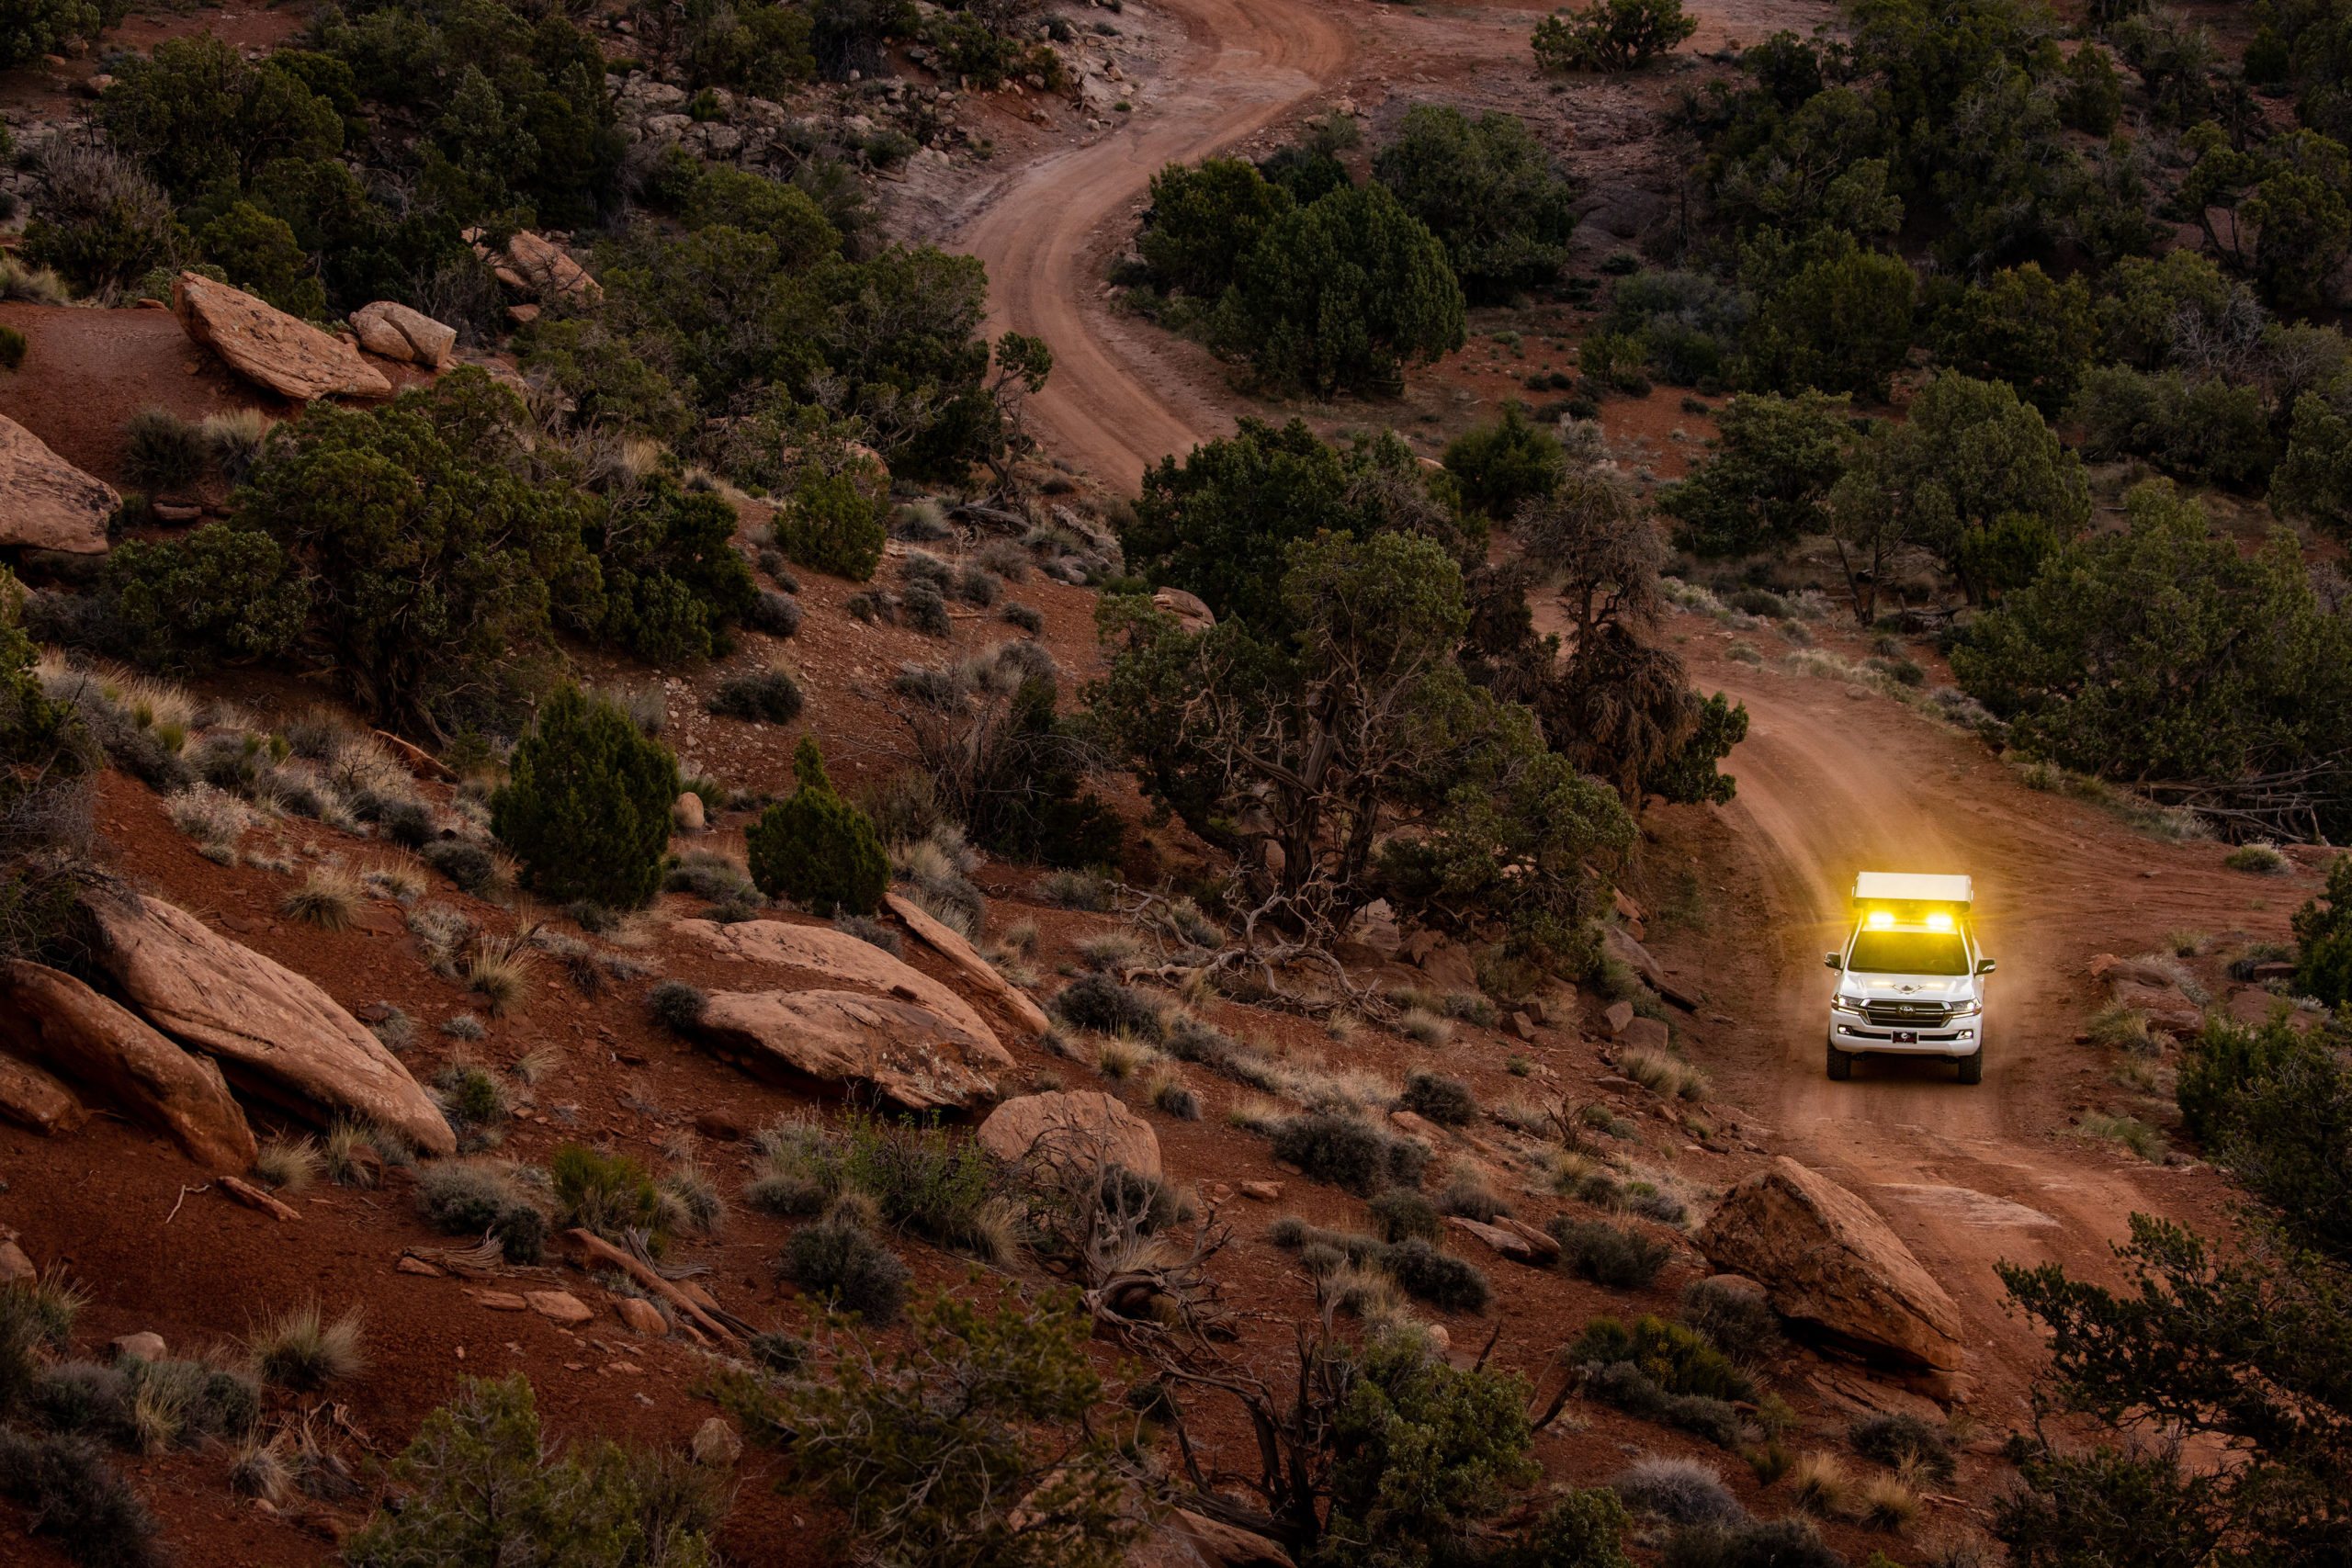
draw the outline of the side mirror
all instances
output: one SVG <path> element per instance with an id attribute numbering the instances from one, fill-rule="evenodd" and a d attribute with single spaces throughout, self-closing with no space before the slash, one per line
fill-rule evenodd
<path id="1" fill-rule="evenodd" d="M 1992 974 L 1996 968 L 1996 961 L 1989 957 L 1979 959 L 1975 972 L 1980 975 Z"/>
<path id="2" fill-rule="evenodd" d="M 1826 967 L 1834 971 L 1843 971 L 1842 953 L 1834 951 L 1824 953 L 1824 961 Z"/>

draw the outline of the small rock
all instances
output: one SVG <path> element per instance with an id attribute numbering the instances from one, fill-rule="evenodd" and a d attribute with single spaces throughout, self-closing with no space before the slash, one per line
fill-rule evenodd
<path id="1" fill-rule="evenodd" d="M 1275 1201 L 1282 1198 L 1283 1188 L 1282 1183 L 1261 1180 L 1241 1180 L 1237 1184 L 1238 1190 L 1245 1197 L 1262 1201 Z"/>
<path id="2" fill-rule="evenodd" d="M 0 1240 L 0 1286 L 37 1280 L 39 1271 L 14 1240 Z"/>
<path id="3" fill-rule="evenodd" d="M 556 1291 L 526 1292 L 525 1298 L 532 1310 L 560 1324 L 570 1325 L 585 1323 L 593 1320 L 594 1314 L 570 1292 Z"/>
<path id="4" fill-rule="evenodd" d="M 1207 1181 L 1199 1184 L 1199 1190 L 1204 1200 L 1212 1205 L 1220 1204 L 1231 1199 L 1235 1190 L 1224 1182 Z"/>
<path id="5" fill-rule="evenodd" d="M 149 509 L 151 513 L 157 521 L 175 524 L 197 522 L 204 514 L 200 505 L 152 501 Z"/>
<path id="6" fill-rule="evenodd" d="M 478 1304 L 489 1310 L 506 1312 L 522 1312 L 529 1309 L 529 1303 L 523 1295 L 502 1292 L 484 1291 L 474 1293 Z"/>
<path id="7" fill-rule="evenodd" d="M 1527 1012 L 1521 1010 L 1510 1014 L 1506 1023 L 1506 1032 L 1520 1041 L 1532 1043 L 1536 1037 L 1536 1024 Z"/>
<path id="8" fill-rule="evenodd" d="M 1451 1339 L 1450 1333 L 1444 1325 L 1437 1324 L 1429 1324 L 1424 1325 L 1424 1330 L 1430 1340 L 1441 1352 L 1451 1351 Z"/>
<path id="9" fill-rule="evenodd" d="M 444 1270 L 420 1258 L 403 1255 L 396 1265 L 396 1271 L 428 1278 L 438 1278 L 443 1276 Z"/>
<path id="10" fill-rule="evenodd" d="M 1515 1233 L 1454 1214 L 1447 1218 L 1446 1224 L 1476 1238 L 1502 1256 L 1517 1262 L 1532 1264 L 1535 1261 L 1533 1250 L 1525 1239 Z"/>
<path id="11" fill-rule="evenodd" d="M 1521 1011 L 1532 1022 L 1539 1026 L 1546 1026 L 1552 1021 L 1550 1010 L 1542 998 L 1530 998 L 1521 1004 Z"/>
<path id="12" fill-rule="evenodd" d="M 690 1442 L 690 1452 L 695 1461 L 707 1467 L 722 1469 L 730 1467 L 741 1458 L 743 1441 L 733 1427 L 722 1417 L 715 1416 L 705 1420 L 695 1431 Z"/>
<path id="13" fill-rule="evenodd" d="M 697 1112 L 695 1119 L 695 1125 L 698 1134 L 720 1142 L 740 1141 L 746 1134 L 746 1129 L 741 1118 L 732 1111 L 722 1108 L 709 1108 Z"/>
<path id="14" fill-rule="evenodd" d="M 608 1372 L 616 1372 L 635 1375 L 642 1375 L 642 1368 L 633 1363 L 623 1360 L 616 1360 L 607 1364 L 604 1370 Z"/>
<path id="15" fill-rule="evenodd" d="M 673 808 L 673 821 L 681 832 L 698 833 L 705 830 L 707 822 L 705 806 L 700 796 L 693 791 L 687 791 L 679 795 Z"/>
<path id="16" fill-rule="evenodd" d="M 1629 1021 L 1620 1032 L 1619 1038 L 1629 1047 L 1662 1052 L 1669 1047 L 1671 1035 L 1668 1026 L 1662 1021 L 1648 1018 L 1637 1017 Z"/>
<path id="17" fill-rule="evenodd" d="M 1288 1175 L 1304 1177 L 1305 1173 L 1303 1168 L 1288 1161 L 1278 1160 L 1274 1162 L 1279 1169 Z"/>
<path id="18" fill-rule="evenodd" d="M 1611 1039 L 1618 1038 L 1636 1016 L 1630 1001 L 1621 1001 L 1612 1004 L 1602 1012 L 1603 1030 Z"/>
<path id="19" fill-rule="evenodd" d="M 152 1331 L 141 1331 L 117 1337 L 109 1343 L 116 1359 L 133 1358 L 149 1362 L 161 1361 L 166 1354 L 166 1343 L 161 1336 Z"/>
<path id="20" fill-rule="evenodd" d="M 634 1331 L 659 1337 L 668 1335 L 669 1324 L 650 1302 L 635 1297 L 621 1297 L 615 1300 L 616 1314 Z"/>

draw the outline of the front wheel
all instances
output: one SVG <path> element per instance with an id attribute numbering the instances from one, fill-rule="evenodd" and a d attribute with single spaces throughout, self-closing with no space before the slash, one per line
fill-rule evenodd
<path id="1" fill-rule="evenodd" d="M 1828 1078 L 1834 1081 L 1845 1081 L 1849 1080 L 1854 1054 L 1842 1051 L 1833 1044 L 1826 1046 L 1826 1069 Z"/>
<path id="2" fill-rule="evenodd" d="M 1984 1050 L 1981 1045 L 1973 1055 L 1957 1059 L 1958 1082 L 1962 1085 L 1978 1085 L 1982 1083 L 1984 1067 Z"/>

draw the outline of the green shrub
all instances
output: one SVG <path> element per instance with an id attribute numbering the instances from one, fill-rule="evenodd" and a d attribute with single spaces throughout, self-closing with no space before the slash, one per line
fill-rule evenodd
<path id="1" fill-rule="evenodd" d="M 51 1539 L 70 1560 L 87 1568 L 143 1568 L 159 1561 L 156 1521 L 137 1495 L 90 1438 L 74 1436 L 30 1436 L 0 1427 L 0 1492 L 29 1513 L 28 1533 Z"/>
<path id="2" fill-rule="evenodd" d="M 937 1245 L 985 1249 L 988 1240 L 981 1213 L 997 1188 L 996 1168 L 976 1138 L 950 1134 L 934 1123 L 913 1125 L 858 1116 L 852 1118 L 834 1149 L 835 1169 L 824 1179 L 830 1188 L 853 1187 L 871 1198 L 883 1219 Z"/>
<path id="3" fill-rule="evenodd" d="M 2297 992 L 2337 1008 L 2352 999 L 2352 855 L 2339 854 L 2331 865 L 2324 891 L 2301 907 L 2291 918 L 2291 928 L 2298 944 L 2294 982 Z"/>
<path id="4" fill-rule="evenodd" d="M 1613 1290 L 1645 1288 L 1671 1257 L 1671 1248 L 1632 1228 L 1594 1221 L 1578 1221 L 1562 1214 L 1548 1221 L 1545 1228 L 1562 1246 L 1561 1266 Z"/>
<path id="5" fill-rule="evenodd" d="M 1478 1120 L 1479 1109 L 1475 1096 L 1464 1081 L 1422 1068 L 1408 1072 L 1398 1105 L 1441 1125 L 1467 1126 Z"/>
<path id="6" fill-rule="evenodd" d="M 803 475 L 786 505 L 778 513 L 775 528 L 778 544 L 794 564 L 860 582 L 870 580 L 880 562 L 887 532 L 882 512 L 861 493 L 850 475 L 825 475 L 812 469 Z"/>
<path id="7" fill-rule="evenodd" d="M 739 524 L 732 505 L 720 494 L 687 491 L 666 475 L 656 474 L 612 500 L 604 516 L 590 521 L 582 538 L 599 564 L 604 609 L 593 630 L 597 638 L 656 665 L 673 665 L 724 654 L 733 646 L 729 628 L 745 620 L 757 604 L 759 592 L 749 565 L 731 543 Z"/>
<path id="8" fill-rule="evenodd" d="M 1696 32 L 1698 20 L 1684 14 L 1681 0 L 1597 0 L 1577 12 L 1555 12 L 1536 25 L 1532 43 L 1539 69 L 1551 72 L 1620 72 L 1641 65 L 1659 54 L 1671 51 Z"/>
<path id="9" fill-rule="evenodd" d="M 1150 179 L 1148 220 L 1136 237 L 1136 247 L 1159 287 L 1214 303 L 1232 283 L 1262 231 L 1295 205 L 1288 192 L 1266 181 L 1256 166 L 1242 159 L 1210 158 L 1192 167 L 1170 164 Z"/>
<path id="10" fill-rule="evenodd" d="M 1585 1397 L 1607 1404 L 1639 1418 L 1673 1426 L 1691 1432 L 1726 1450 L 1737 1450 L 1744 1434 L 1744 1422 L 1731 1403 L 1707 1395 L 1674 1394 L 1665 1390 L 1631 1360 L 1585 1363 L 1579 1390 Z"/>
<path id="11" fill-rule="evenodd" d="M 526 1266 L 538 1262 L 548 1230 L 547 1216 L 503 1171 L 492 1166 L 442 1160 L 424 1166 L 417 1176 L 417 1206 L 422 1216 L 440 1233 L 478 1238 L 494 1235 L 509 1262 Z"/>
<path id="12" fill-rule="evenodd" d="M 1555 1502 L 1520 1540 L 1501 1546 L 1490 1560 L 1493 1568 L 1634 1568 L 1623 1551 L 1623 1540 L 1634 1523 L 1617 1496 L 1606 1488 L 1573 1489 Z"/>
<path id="13" fill-rule="evenodd" d="M 1393 1136 L 1358 1117 L 1329 1111 L 1310 1111 L 1283 1119 L 1272 1134 L 1274 1158 L 1298 1167 L 1310 1176 L 1366 1198 L 1389 1184 L 1412 1185 L 1418 1181 L 1428 1153 L 1417 1141 Z"/>
<path id="14" fill-rule="evenodd" d="M 1595 1317 L 1562 1354 L 1564 1361 L 1575 1366 L 1629 1362 L 1667 1393 L 1726 1401 L 1752 1400 L 1757 1393 L 1753 1382 L 1698 1332 L 1648 1314 L 1627 1325 L 1613 1317 Z"/>
<path id="15" fill-rule="evenodd" d="M 1444 1235 L 1443 1217 L 1434 1203 L 1417 1188 L 1392 1187 L 1371 1199 L 1368 1211 L 1384 1241 L 1394 1244 L 1416 1236 L 1434 1241 Z"/>
<path id="16" fill-rule="evenodd" d="M 1931 1424 L 1917 1415 L 1880 1413 L 1860 1418 L 1849 1425 L 1847 1438 L 1860 1454 L 1891 1469 L 1911 1465 L 1939 1483 L 1950 1483 L 1957 1470 L 1956 1446 L 1949 1430 Z"/>
<path id="17" fill-rule="evenodd" d="M 690 1034 L 700 1022 L 708 998 L 706 993 L 686 982 L 664 979 L 648 992 L 648 1003 L 656 1020 L 673 1032 L 681 1034 Z"/>
<path id="18" fill-rule="evenodd" d="M 1485 1368 L 1456 1369 L 1418 1335 L 1399 1334 L 1379 1339 L 1356 1354 L 1349 1393 L 1339 1411 L 1334 1438 L 1339 1458 L 1331 1474 L 1328 1559 L 1337 1568 L 1374 1568 L 1408 1560 L 1394 1552 L 1395 1543 L 1409 1542 L 1435 1562 L 1474 1561 L 1465 1526 L 1501 1508 L 1511 1489 L 1541 1473 L 1526 1455 L 1531 1443 L 1524 1380 Z M 1571 1539 L 1591 1539 L 1580 1530 L 1562 1532 Z"/>
<path id="19" fill-rule="evenodd" d="M 880 905 L 890 880 L 889 863 L 866 816 L 833 792 L 815 739 L 803 735 L 795 751 L 795 770 L 800 784 L 792 798 L 770 807 L 746 835 L 750 873 L 761 891 L 772 897 L 787 897 L 812 913 L 828 917 L 842 911 L 871 916 Z"/>
<path id="20" fill-rule="evenodd" d="M 1548 284 L 1557 279 L 1576 222 L 1577 183 L 1564 175 L 1546 149 L 1518 115 L 1488 111 L 1474 119 L 1452 106 L 1422 104 L 1408 108 L 1393 140 L 1374 160 L 1373 174 L 1442 244 L 1464 293 L 1473 303 L 1506 302 L 1515 290 Z M 1498 519 L 1509 512 L 1488 510 Z"/>
<path id="21" fill-rule="evenodd" d="M 668 1241 L 667 1212 L 654 1179 L 641 1164 L 630 1156 L 605 1154 L 570 1142 L 560 1146 L 548 1166 L 560 1226 L 584 1228 L 610 1242 L 624 1245 L 629 1231 L 644 1232 L 650 1250 L 659 1253 Z"/>
<path id="22" fill-rule="evenodd" d="M 1713 1525 L 1690 1527 L 1677 1530 L 1666 1544 L 1661 1568 L 1846 1568 L 1847 1560 L 1822 1540 L 1813 1520 L 1795 1516 L 1729 1526 Z"/>
<path id="23" fill-rule="evenodd" d="M 1680 1297 L 1679 1315 L 1684 1324 L 1700 1334 L 1737 1365 L 1760 1365 L 1779 1351 L 1781 1342 L 1777 1315 L 1760 1292 L 1721 1285 L 1713 1280 L 1699 1280 L 1685 1287 Z"/>
<path id="24" fill-rule="evenodd" d="M 1509 521 L 1523 499 L 1549 494 L 1556 488 L 1565 460 L 1557 437 L 1530 421 L 1524 405 L 1514 400 L 1506 402 L 1501 419 L 1492 425 L 1476 427 L 1446 447 L 1443 466 L 1458 486 L 1464 503 L 1497 521 Z"/>
<path id="25" fill-rule="evenodd" d="M 856 1313 L 871 1326 L 887 1328 L 898 1321 L 910 1272 L 903 1261 L 851 1218 L 838 1216 L 802 1226 L 790 1236 L 778 1265 L 778 1274 L 836 1310 Z"/>
<path id="26" fill-rule="evenodd" d="M 1010 1286 L 992 1303 L 967 1302 L 944 1292 L 912 1314 L 906 1351 L 886 1357 L 857 1337 L 820 1374 L 767 1388 L 738 1388 L 735 1400 L 754 1429 L 791 1436 L 794 1486 L 823 1493 L 845 1511 L 851 1533 L 881 1561 L 904 1563 L 988 1563 L 992 1568 L 1115 1568 L 1145 1527 L 1128 1508 L 1130 1482 L 1112 1431 L 1080 1425 L 1098 1413 L 1105 1391 L 1087 1355 L 1091 1322 L 1070 1292 L 1050 1292 L 1034 1305 Z"/>
<path id="27" fill-rule="evenodd" d="M 755 722 L 787 725 L 802 712 L 804 698 L 798 684 L 786 670 L 774 668 L 755 673 L 730 677 L 721 682 L 708 705 L 711 714 Z"/>
<path id="28" fill-rule="evenodd" d="M 28 344 L 25 334 L 14 327 L 0 325 L 0 369 L 14 371 L 21 367 L 27 355 Z"/>
<path id="29" fill-rule="evenodd" d="M 151 492 L 180 490 L 196 479 L 206 468 L 206 449 L 198 426 L 171 411 L 151 405 L 131 415 L 123 428 L 123 469 L 132 481 Z"/>
<path id="30" fill-rule="evenodd" d="M 502 1381 L 461 1379 L 458 1395 L 426 1417 L 413 1441 L 390 1467 L 399 1495 L 345 1545 L 346 1568 L 422 1568 L 425 1565 L 539 1565 L 586 1568 L 702 1568 L 717 1560 L 709 1537 L 727 1509 L 724 1476 L 673 1454 L 628 1449 L 606 1439 L 583 1439 L 558 1454 L 546 1450 L 529 1380 L 520 1371 Z"/>
<path id="31" fill-rule="evenodd" d="M 1442 1252 L 1421 1236 L 1411 1236 L 1385 1249 L 1380 1264 L 1411 1295 L 1450 1312 L 1476 1312 L 1483 1309 L 1491 1297 L 1491 1288 L 1483 1271 L 1464 1260 Z"/>
<path id="32" fill-rule="evenodd" d="M 675 760 L 668 749 L 646 738 L 619 705 L 566 685 L 543 704 L 535 729 L 514 748 L 508 780 L 492 798 L 492 831 L 517 855 L 532 889 L 560 904 L 586 898 L 616 908 L 634 908 L 650 900 L 659 886 L 680 783 Z"/>

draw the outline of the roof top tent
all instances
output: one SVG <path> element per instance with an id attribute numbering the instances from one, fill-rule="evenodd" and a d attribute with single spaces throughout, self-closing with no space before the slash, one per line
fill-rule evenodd
<path id="1" fill-rule="evenodd" d="M 1947 874 L 1863 872 L 1857 875 L 1852 897 L 1854 908 L 1875 907 L 1894 908 L 1900 913 L 1909 913 L 1929 908 L 1960 913 L 1967 913 L 1973 903 L 1973 878 L 1964 874 Z"/>

